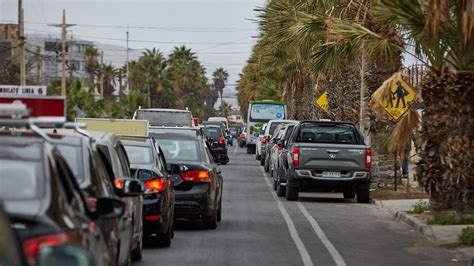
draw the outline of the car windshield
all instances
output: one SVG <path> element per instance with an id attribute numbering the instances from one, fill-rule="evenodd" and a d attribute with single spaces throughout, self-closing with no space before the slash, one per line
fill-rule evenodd
<path id="1" fill-rule="evenodd" d="M 151 125 L 179 126 L 193 126 L 193 120 L 191 114 L 188 112 L 181 112 L 163 111 L 141 110 L 137 110 L 136 119 L 148 120 Z"/>
<path id="2" fill-rule="evenodd" d="M 152 162 L 152 151 L 151 147 L 142 146 L 138 146 L 124 145 L 125 149 L 127 153 L 129 160 L 131 164 L 147 164 Z"/>
<path id="3" fill-rule="evenodd" d="M 298 133 L 296 141 L 298 142 L 315 143 L 330 143 L 353 144 L 357 144 L 357 140 L 354 128 L 350 125 L 346 124 L 304 124 Z"/>
<path id="4" fill-rule="evenodd" d="M 36 198 L 40 195 L 44 182 L 42 172 L 42 165 L 40 161 L 17 160 L 5 159 L 0 159 L 0 194 L 3 199 L 10 200 L 23 200 Z"/>
<path id="5" fill-rule="evenodd" d="M 64 158 L 75 177 L 78 182 L 78 183 L 82 183 L 85 179 L 83 169 L 84 169 L 84 165 L 82 157 L 82 151 L 81 147 L 69 145 L 60 144 L 56 146 L 60 152 L 60 153 Z"/>
<path id="6" fill-rule="evenodd" d="M 194 140 L 167 139 L 160 139 L 158 142 L 160 146 L 167 161 L 199 161 L 198 148 L 198 142 Z"/>
<path id="7" fill-rule="evenodd" d="M 150 128 L 150 132 L 157 133 L 168 133 L 179 134 L 189 136 L 196 136 L 197 134 L 197 130 L 193 129 L 174 128 Z"/>
<path id="8" fill-rule="evenodd" d="M 209 138 L 215 139 L 219 139 L 221 135 L 220 129 L 218 128 L 204 128 L 203 131 L 205 136 Z"/>

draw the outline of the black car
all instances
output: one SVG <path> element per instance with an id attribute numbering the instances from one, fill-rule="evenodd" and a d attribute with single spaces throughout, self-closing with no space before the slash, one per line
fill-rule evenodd
<path id="1" fill-rule="evenodd" d="M 98 198 L 109 198 L 120 199 L 119 194 L 124 191 L 114 189 L 114 177 L 109 175 L 106 165 L 106 155 L 99 149 L 96 140 L 86 134 L 82 135 L 74 130 L 59 129 L 54 131 L 55 133 L 48 135 L 52 138 L 52 142 L 56 145 L 62 156 L 65 158 L 79 185 L 84 194 L 87 203 L 94 209 L 94 204 Z M 128 235 L 124 236 L 121 232 L 129 226 L 123 220 L 128 217 L 124 214 L 122 217 L 118 217 L 114 219 L 98 219 L 97 224 L 103 232 L 107 232 L 103 237 L 107 243 L 108 251 L 104 256 L 109 256 L 112 262 L 120 264 L 120 251 L 119 249 L 120 245 L 127 246 L 131 246 L 131 239 Z M 126 252 L 128 254 L 121 254 L 124 258 L 130 254 Z M 128 182 L 135 182 L 132 178 Z M 138 256 L 132 259 L 140 259 Z"/>
<path id="2" fill-rule="evenodd" d="M 222 210 L 222 192 L 223 180 L 221 172 L 214 162 L 212 153 L 205 140 L 202 135 L 192 136 L 182 134 L 164 133 L 155 133 L 151 132 L 150 136 L 156 139 L 163 152 L 169 168 L 173 164 L 180 165 L 182 169 L 180 174 L 173 174 L 173 181 L 175 192 L 175 219 L 202 219 L 206 228 L 215 229 L 217 226 L 217 222 L 221 220 Z"/>
<path id="3" fill-rule="evenodd" d="M 104 255 L 108 248 L 100 236 L 102 232 L 96 227 L 97 219 L 104 219 L 120 217 L 124 211 L 125 207 L 123 201 L 107 198 L 98 198 L 94 210 L 89 210 L 82 193 L 68 165 L 56 147 L 50 143 L 50 139 L 44 134 L 29 132 L 2 131 L 0 135 L 0 197 L 3 201 L 7 212 L 12 221 L 12 227 L 17 233 L 22 243 L 24 253 L 28 262 L 35 263 L 42 249 L 49 246 L 59 246 L 74 245 L 83 247 L 91 252 L 97 265 L 106 265 L 110 263 Z"/>
<path id="4" fill-rule="evenodd" d="M 228 164 L 229 160 L 227 153 L 227 141 L 225 133 L 220 126 L 208 125 L 203 128 L 203 132 L 211 148 L 214 159 L 214 161 L 218 162 L 222 164 Z"/>
<path id="5" fill-rule="evenodd" d="M 131 179 L 138 181 L 130 174 L 130 164 L 124 147 L 120 139 L 114 133 L 88 131 L 96 141 L 98 149 L 104 154 L 106 160 L 104 161 L 108 174 L 114 182 L 115 189 L 120 195 Z M 132 240 L 129 246 L 124 243 L 120 243 L 120 264 L 129 264 L 131 259 L 136 261 L 140 260 L 142 255 L 143 235 L 143 225 L 142 221 L 143 203 L 143 195 L 134 195 L 132 196 L 124 195 L 120 198 L 126 203 L 127 211 L 126 225 L 122 232 L 122 239 L 128 238 Z M 133 182 L 134 186 L 139 186 L 143 189 L 141 182 Z"/>
<path id="6" fill-rule="evenodd" d="M 153 138 L 129 138 L 123 137 L 122 140 L 129 159 L 132 174 L 144 183 L 145 189 L 143 208 L 143 225 L 144 237 L 164 246 L 170 246 L 172 237 L 174 236 L 174 206 L 175 196 L 171 176 L 168 172 L 165 159 L 161 151 Z"/>

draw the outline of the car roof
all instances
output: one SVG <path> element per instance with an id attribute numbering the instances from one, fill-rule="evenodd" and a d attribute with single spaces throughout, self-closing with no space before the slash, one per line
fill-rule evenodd
<path id="1" fill-rule="evenodd" d="M 157 108 L 147 108 L 145 109 L 139 109 L 136 111 L 150 111 L 161 112 L 180 113 L 191 113 L 191 111 L 187 110 L 175 109 Z"/>
<path id="2" fill-rule="evenodd" d="M 151 137 L 155 137 L 159 143 L 160 138 L 161 139 L 167 139 L 186 140 L 191 140 L 195 141 L 199 139 L 199 135 L 193 136 L 183 134 L 168 132 L 170 133 L 161 133 L 155 132 L 151 132 L 149 133 Z"/>
<path id="3" fill-rule="evenodd" d="M 29 146 L 35 144 L 45 144 L 46 142 L 45 140 L 36 134 L 32 132 L 28 131 L 14 132 L 4 131 L 0 131 L 0 146 L 7 145 L 14 146 Z"/>
<path id="4" fill-rule="evenodd" d="M 122 144 L 128 146 L 133 146 L 150 147 L 152 144 L 152 140 L 149 138 L 144 138 L 128 137 L 124 136 L 126 137 L 120 137 L 118 138 L 122 140 Z"/>

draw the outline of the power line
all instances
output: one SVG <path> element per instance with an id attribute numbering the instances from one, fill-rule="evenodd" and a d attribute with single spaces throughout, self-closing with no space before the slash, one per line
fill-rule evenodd
<path id="1" fill-rule="evenodd" d="M 216 44 L 221 46 L 223 45 L 236 44 L 252 44 L 255 42 L 238 42 L 238 43 L 234 41 L 230 42 L 223 42 L 225 43 L 219 42 L 188 42 L 170 41 L 166 41 L 144 40 L 136 40 L 130 39 L 129 42 L 140 43 L 164 44 L 182 44 L 203 45 L 216 45 Z M 125 42 L 127 40 L 122 38 L 102 37 L 97 36 L 79 35 L 76 34 L 73 36 L 78 37 L 87 38 L 91 39 L 106 40 L 121 41 Z M 43 30 L 33 29 L 29 28 L 28 31 L 40 32 L 47 33 L 51 34 L 51 32 Z M 238 40 L 241 40 L 246 39 L 251 37 L 252 36 L 247 36 L 245 37 Z"/>
<path id="2" fill-rule="evenodd" d="M 221 33 L 226 32 L 236 32 L 255 31 L 259 30 L 255 28 L 244 28 L 222 27 L 169 27 L 147 26 L 128 26 L 114 25 L 92 24 L 77 24 L 78 27 L 101 28 L 108 28 L 125 29 L 129 28 L 130 29 L 147 29 L 169 31 L 192 32 L 217 32 Z M 45 25 L 48 23 L 38 22 L 33 22 L 29 21 L 24 24 L 41 25 Z M 7 20 L 0 20 L 4 23 L 15 23 L 15 21 Z"/>

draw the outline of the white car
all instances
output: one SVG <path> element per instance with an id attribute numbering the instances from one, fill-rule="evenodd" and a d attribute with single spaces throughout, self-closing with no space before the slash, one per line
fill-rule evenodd
<path id="1" fill-rule="evenodd" d="M 262 144 L 264 141 L 267 145 L 261 145 L 262 148 L 260 154 L 260 165 L 265 167 L 264 168 L 266 172 L 270 171 L 271 162 L 269 158 L 270 158 L 270 151 L 273 145 L 269 142 L 274 134 L 276 129 L 278 125 L 293 123 L 295 123 L 298 121 L 294 120 L 271 120 L 268 122 L 262 137 Z"/>
<path id="2" fill-rule="evenodd" d="M 259 134 L 257 138 L 256 149 L 256 160 L 261 160 L 262 155 L 265 150 L 265 148 L 267 144 L 267 140 L 269 140 L 265 137 L 265 133 L 267 126 L 266 122 L 262 127 L 262 129 Z M 263 167 L 262 161 L 261 164 Z"/>
<path id="3" fill-rule="evenodd" d="M 278 168 L 278 157 L 282 150 L 277 144 L 278 142 L 284 135 L 286 127 L 286 124 L 280 124 L 282 125 L 278 125 L 271 140 L 270 156 L 269 161 L 270 159 L 270 173 L 273 179 L 276 180 L 276 176 Z"/>

